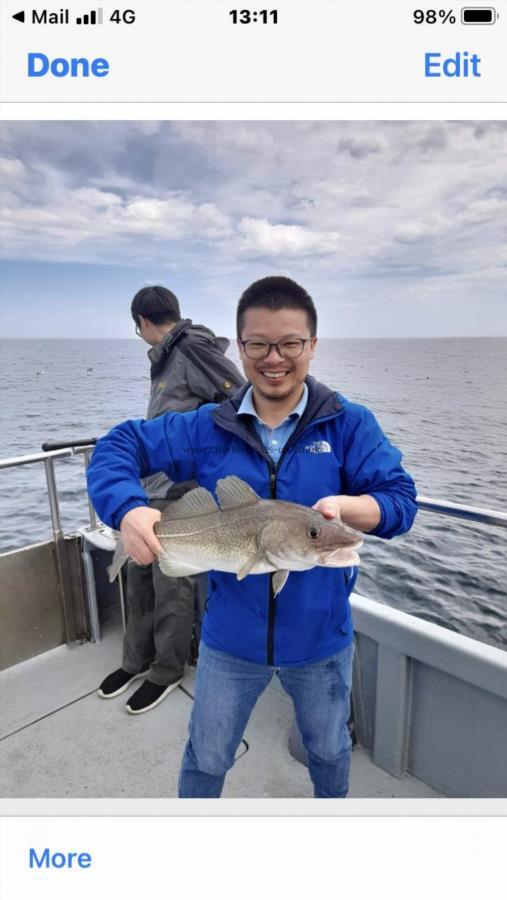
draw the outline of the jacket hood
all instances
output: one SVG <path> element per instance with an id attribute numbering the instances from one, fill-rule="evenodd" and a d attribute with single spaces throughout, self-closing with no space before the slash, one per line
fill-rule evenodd
<path id="1" fill-rule="evenodd" d="M 167 357 L 181 340 L 187 337 L 196 342 L 200 341 L 213 344 L 224 355 L 229 346 L 230 342 L 227 338 L 216 336 L 213 331 L 206 326 L 198 324 L 194 324 L 191 319 L 182 319 L 175 326 L 158 344 L 148 350 L 147 354 L 151 364 L 151 376 L 156 375 L 165 364 Z"/>

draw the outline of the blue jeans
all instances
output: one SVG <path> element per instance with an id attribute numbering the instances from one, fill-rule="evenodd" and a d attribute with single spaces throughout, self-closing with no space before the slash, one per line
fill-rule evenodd
<path id="1" fill-rule="evenodd" d="M 220 797 L 227 771 L 233 766 L 236 752 L 256 701 L 268 685 L 276 671 L 282 685 L 294 702 L 296 718 L 308 757 L 308 768 L 314 787 L 314 796 L 321 798 L 337 798 L 347 796 L 351 749 L 351 741 L 347 725 L 350 712 L 350 696 L 352 676 L 353 644 L 333 656 L 302 666 L 276 668 L 247 661 L 212 649 L 201 642 L 196 682 L 196 691 L 189 729 L 189 738 L 184 753 L 180 775 L 179 794 L 181 798 L 213 798 Z"/>

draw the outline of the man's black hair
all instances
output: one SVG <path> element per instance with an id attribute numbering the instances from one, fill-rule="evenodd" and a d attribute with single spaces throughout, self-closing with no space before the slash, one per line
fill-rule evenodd
<path id="1" fill-rule="evenodd" d="M 156 286 L 147 286 L 139 290 L 134 297 L 131 304 L 131 313 L 135 322 L 139 323 L 139 317 L 142 316 L 157 325 L 170 322 L 173 323 L 180 321 L 181 317 L 179 303 L 177 297 L 168 289 L 162 286 L 154 285 Z"/>
<path id="2" fill-rule="evenodd" d="M 240 298 L 237 309 L 237 337 L 241 338 L 244 321 L 244 314 L 248 308 L 266 308 L 274 312 L 283 308 L 300 309 L 306 312 L 309 326 L 312 337 L 316 335 L 317 327 L 317 313 L 312 299 L 305 289 L 291 279 L 283 276 L 269 276 L 255 282 L 246 289 Z"/>

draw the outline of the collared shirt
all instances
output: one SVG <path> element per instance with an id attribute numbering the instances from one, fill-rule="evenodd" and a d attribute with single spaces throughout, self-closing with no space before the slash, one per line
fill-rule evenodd
<path id="1" fill-rule="evenodd" d="M 306 407 L 308 399 L 308 389 L 305 383 L 301 399 L 292 411 L 281 424 L 272 429 L 260 419 L 255 409 L 253 401 L 253 390 L 251 385 L 245 394 L 236 415 L 247 415 L 251 417 L 256 432 L 264 447 L 271 457 L 274 464 L 277 464 L 285 445 L 297 426 L 297 422 L 302 415 Z"/>

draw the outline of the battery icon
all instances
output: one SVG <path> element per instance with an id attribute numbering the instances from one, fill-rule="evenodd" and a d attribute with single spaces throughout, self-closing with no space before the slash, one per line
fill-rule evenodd
<path id="1" fill-rule="evenodd" d="M 495 9 L 491 7 L 467 7 L 461 9 L 461 18 L 463 24 L 476 24 L 485 25 L 494 24 L 497 18 L 497 14 Z"/>

